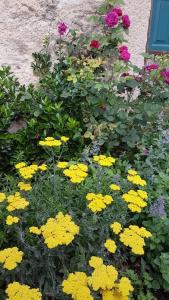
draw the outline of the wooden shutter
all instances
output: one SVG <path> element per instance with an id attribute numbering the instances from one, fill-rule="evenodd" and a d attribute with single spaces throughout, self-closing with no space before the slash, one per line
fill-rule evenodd
<path id="1" fill-rule="evenodd" d="M 147 48 L 151 51 L 169 51 L 169 0 L 152 0 L 152 8 L 150 21 L 150 25 L 148 41 Z"/>

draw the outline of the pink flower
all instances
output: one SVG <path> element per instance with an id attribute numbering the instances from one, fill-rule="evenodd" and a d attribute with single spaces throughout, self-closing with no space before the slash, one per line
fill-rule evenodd
<path id="1" fill-rule="evenodd" d="M 122 9 L 119 7 L 114 7 L 111 12 L 115 12 L 118 16 L 122 16 Z"/>
<path id="2" fill-rule="evenodd" d="M 122 18 L 122 23 L 124 28 L 127 29 L 130 27 L 131 23 L 130 19 L 128 15 L 123 15 Z"/>
<path id="3" fill-rule="evenodd" d="M 128 51 L 128 47 L 126 46 L 121 46 L 120 48 L 119 46 L 119 51 L 120 53 L 124 51 Z"/>
<path id="4" fill-rule="evenodd" d="M 63 22 L 59 22 L 58 25 L 58 31 L 61 36 L 65 34 L 68 28 L 68 26 Z"/>
<path id="5" fill-rule="evenodd" d="M 163 71 L 160 73 L 163 78 L 165 79 L 165 83 L 169 84 L 169 69 L 165 69 L 167 70 Z"/>
<path id="6" fill-rule="evenodd" d="M 130 60 L 131 55 L 128 51 L 124 51 L 122 52 L 121 52 L 119 56 L 120 56 L 120 59 L 126 62 Z"/>
<path id="7" fill-rule="evenodd" d="M 146 71 L 150 72 L 154 70 L 156 70 L 160 67 L 159 66 L 158 64 L 150 64 L 145 67 Z"/>
<path id="8" fill-rule="evenodd" d="M 98 40 L 92 40 L 90 44 L 90 47 L 93 48 L 98 49 L 100 46 L 100 44 Z"/>
<path id="9" fill-rule="evenodd" d="M 109 11 L 111 12 L 108 12 L 104 19 L 105 23 L 108 27 L 114 27 L 118 24 L 119 18 L 117 13 L 115 12 Z"/>

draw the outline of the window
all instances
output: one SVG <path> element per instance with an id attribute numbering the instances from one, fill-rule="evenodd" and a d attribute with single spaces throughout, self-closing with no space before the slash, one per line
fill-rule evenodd
<path id="1" fill-rule="evenodd" d="M 147 49 L 150 53 L 155 51 L 160 52 L 165 51 L 169 51 L 169 0 L 152 0 L 152 7 L 150 21 L 150 25 L 148 38 Z"/>

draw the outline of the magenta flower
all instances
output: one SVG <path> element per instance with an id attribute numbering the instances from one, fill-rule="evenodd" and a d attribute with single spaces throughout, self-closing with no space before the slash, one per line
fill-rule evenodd
<path id="1" fill-rule="evenodd" d="M 122 18 L 122 23 L 124 28 L 127 29 L 130 27 L 131 23 L 130 19 L 128 15 L 123 15 Z"/>
<path id="2" fill-rule="evenodd" d="M 159 66 L 158 64 L 150 64 L 145 67 L 146 71 L 150 72 L 154 70 L 156 70 L 160 67 Z"/>
<path id="3" fill-rule="evenodd" d="M 130 60 L 131 55 L 128 51 L 124 51 L 120 53 L 120 59 L 125 61 L 126 62 Z"/>
<path id="4" fill-rule="evenodd" d="M 59 22 L 58 25 L 58 31 L 61 36 L 65 34 L 68 28 L 68 26 L 63 22 Z"/>
<path id="5" fill-rule="evenodd" d="M 169 69 L 165 69 L 167 70 L 163 71 L 160 73 L 163 78 L 165 79 L 165 83 L 169 84 Z"/>
<path id="6" fill-rule="evenodd" d="M 122 9 L 119 7 L 114 7 L 111 12 L 115 12 L 119 17 L 122 16 Z"/>
<path id="7" fill-rule="evenodd" d="M 118 24 L 119 18 L 117 13 L 115 12 L 109 11 L 111 12 L 108 12 L 104 19 L 105 23 L 108 27 L 114 27 Z"/>
<path id="8" fill-rule="evenodd" d="M 119 51 L 120 53 L 124 51 L 128 51 L 128 47 L 126 46 L 121 46 L 120 48 L 119 46 Z"/>

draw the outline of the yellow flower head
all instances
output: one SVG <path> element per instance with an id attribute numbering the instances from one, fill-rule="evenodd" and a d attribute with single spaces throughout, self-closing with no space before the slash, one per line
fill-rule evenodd
<path id="1" fill-rule="evenodd" d="M 128 170 L 128 175 L 127 177 L 128 181 L 136 185 L 145 186 L 147 185 L 146 181 L 141 178 L 135 170 Z"/>
<path id="2" fill-rule="evenodd" d="M 11 212 L 12 211 L 18 210 L 26 208 L 29 204 L 29 202 L 24 198 L 22 198 L 20 193 L 18 192 L 13 195 L 8 196 L 7 199 L 8 204 L 7 209 L 7 210 Z"/>
<path id="3" fill-rule="evenodd" d="M 112 185 L 111 183 L 110 188 L 115 191 L 120 191 L 120 189 L 121 189 L 119 185 L 113 184 Z"/>
<path id="4" fill-rule="evenodd" d="M 73 241 L 75 237 L 79 232 L 79 228 L 72 220 L 71 216 L 67 214 L 65 215 L 61 212 L 54 218 L 49 218 L 46 223 L 45 225 L 41 226 L 40 230 L 41 230 L 44 240 L 45 244 L 47 244 L 48 248 L 54 248 L 59 246 L 60 245 L 68 245 Z"/>
<path id="5" fill-rule="evenodd" d="M 78 164 L 72 165 L 67 169 L 66 168 L 63 172 L 66 177 L 69 177 L 71 182 L 74 183 L 80 183 L 85 180 L 85 179 L 88 175 L 88 168 L 85 164 L 79 163 Z"/>
<path id="6" fill-rule="evenodd" d="M 140 213 L 141 212 L 143 208 L 147 206 L 147 202 L 143 199 L 147 199 L 148 197 L 147 193 L 145 191 L 139 190 L 137 191 L 131 190 L 127 193 L 123 194 L 122 199 L 126 202 L 128 203 L 128 207 L 132 212 L 136 212 Z"/>
<path id="7" fill-rule="evenodd" d="M 97 155 L 99 156 L 94 156 L 93 159 L 96 163 L 100 165 L 105 167 L 109 167 L 113 165 L 114 163 L 115 165 L 116 159 L 112 157 L 108 157 L 104 155 Z"/>
<path id="8" fill-rule="evenodd" d="M 31 179 L 33 176 L 38 170 L 38 165 L 34 164 L 32 164 L 32 165 L 20 168 L 19 171 L 20 176 L 25 179 Z"/>
<path id="9" fill-rule="evenodd" d="M 17 224 L 19 222 L 19 218 L 15 216 L 9 215 L 8 215 L 6 219 L 6 224 L 10 226 L 10 225 Z"/>
<path id="10" fill-rule="evenodd" d="M 0 193 L 0 203 L 4 201 L 6 199 L 6 195 L 4 193 Z"/>
<path id="11" fill-rule="evenodd" d="M 35 234 L 40 235 L 41 233 L 41 229 L 40 229 L 37 227 L 33 226 L 29 228 L 29 232 Z"/>
<path id="12" fill-rule="evenodd" d="M 101 194 L 88 193 L 86 197 L 86 201 L 87 199 L 90 203 L 88 204 L 88 208 L 93 212 L 95 213 L 100 212 L 104 209 L 105 209 L 107 205 L 111 204 L 113 202 L 113 198 L 109 195 L 106 195 L 104 196 Z"/>
<path id="13" fill-rule="evenodd" d="M 67 168 L 69 164 L 68 162 L 58 162 L 56 165 L 58 168 L 63 169 Z"/>
<path id="14" fill-rule="evenodd" d="M 107 242 L 104 243 L 105 248 L 110 252 L 113 253 L 115 253 L 117 248 L 116 244 L 113 240 L 109 239 L 105 241 Z"/>
<path id="15" fill-rule="evenodd" d="M 103 259 L 99 257 L 93 256 L 92 256 L 89 262 L 89 265 L 94 268 L 97 268 L 101 266 L 102 264 L 103 266 Z"/>
<path id="16" fill-rule="evenodd" d="M 110 227 L 115 234 L 119 234 L 121 232 L 122 228 L 121 224 L 117 222 L 113 222 L 115 223 L 112 223 Z"/>
<path id="17" fill-rule="evenodd" d="M 61 136 L 61 141 L 64 142 L 68 142 L 69 140 L 69 138 L 65 136 Z"/>
<path id="18" fill-rule="evenodd" d="M 24 182 L 19 182 L 18 185 L 19 189 L 23 191 L 30 191 L 32 188 L 33 187 L 29 184 Z"/>
<path id="19" fill-rule="evenodd" d="M 46 171 L 47 169 L 47 165 L 45 164 L 41 164 L 43 165 L 38 166 L 38 169 L 41 171 Z"/>
<path id="20" fill-rule="evenodd" d="M 62 142 L 59 140 L 55 139 L 52 137 L 46 137 L 45 140 L 40 141 L 39 144 L 40 145 L 46 147 L 57 147 L 61 146 Z"/>
<path id="21" fill-rule="evenodd" d="M 62 282 L 62 284 L 63 292 L 68 295 L 72 295 L 72 299 L 81 300 L 94 300 L 94 299 L 91 295 L 90 290 L 88 287 L 88 278 L 86 274 L 82 272 L 77 272 L 69 274 L 68 278 Z"/>
<path id="22" fill-rule="evenodd" d="M 8 284 L 6 291 L 6 293 L 8 297 L 7 299 L 10 300 L 22 300 L 20 299 L 27 300 L 40 300 L 42 299 L 42 295 L 39 289 L 31 289 L 29 286 L 20 284 L 19 282 L 15 282 Z"/>
<path id="23" fill-rule="evenodd" d="M 18 251 L 20 250 L 16 247 L 12 247 L 14 248 L 7 248 L 3 250 L 0 251 L 0 263 L 4 265 L 3 266 L 5 269 L 12 270 L 16 268 L 18 263 L 20 263 L 22 261 L 23 253 L 22 251 Z"/>
<path id="24" fill-rule="evenodd" d="M 15 165 L 16 170 L 17 169 L 20 169 L 26 166 L 26 163 L 25 162 L 21 162 Z"/>

